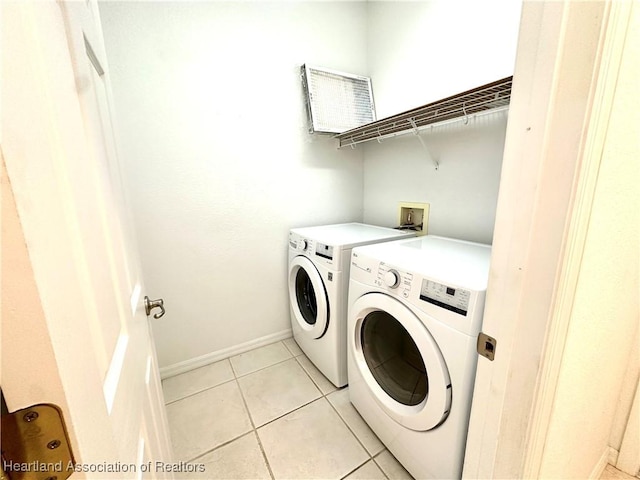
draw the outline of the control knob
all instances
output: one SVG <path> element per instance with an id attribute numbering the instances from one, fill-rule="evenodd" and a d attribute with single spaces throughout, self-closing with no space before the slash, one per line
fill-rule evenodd
<path id="1" fill-rule="evenodd" d="M 385 285 L 391 288 L 397 288 L 400 282 L 400 277 L 399 273 L 395 270 L 391 269 L 392 270 L 388 270 L 384 275 L 384 278 L 383 278 Z"/>
<path id="2" fill-rule="evenodd" d="M 297 249 L 303 251 L 307 249 L 308 245 L 308 244 L 307 240 L 303 239 L 302 239 L 297 242 Z"/>

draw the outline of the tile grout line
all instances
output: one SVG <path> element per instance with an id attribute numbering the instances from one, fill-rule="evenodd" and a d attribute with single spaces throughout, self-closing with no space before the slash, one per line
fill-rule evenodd
<path id="1" fill-rule="evenodd" d="M 257 440 L 259 448 L 261 452 L 269 473 L 271 480 L 275 480 L 275 476 L 273 472 L 267 456 L 263 445 L 259 435 L 256 428 L 255 428 L 253 432 Z"/>
<path id="2" fill-rule="evenodd" d="M 259 446 L 272 480 L 276 479 L 275 478 L 265 452 L 257 430 L 309 405 L 323 398 L 329 403 L 330 407 L 334 410 L 342 422 L 352 434 L 365 451 L 369 458 L 349 472 L 341 479 L 343 479 L 363 466 L 369 461 L 373 461 L 387 479 L 389 479 L 389 477 L 375 459 L 385 451 L 383 450 L 373 455 L 366 449 L 360 440 L 336 409 L 327 396 L 336 392 L 336 390 L 304 404 L 258 427 L 255 427 L 245 402 L 244 396 L 242 396 L 244 404 L 252 426 L 252 430 L 250 430 L 194 457 L 185 462 L 192 463 L 199 459 L 248 435 L 254 433 L 257 438 Z"/>
<path id="3" fill-rule="evenodd" d="M 236 380 L 235 377 L 231 379 L 222 382 L 205 388 L 196 392 L 194 392 L 174 400 L 168 401 L 170 402 L 165 402 L 165 406 L 169 406 L 178 402 L 194 396 L 205 392 L 212 389 L 229 383 Z"/>
<path id="4" fill-rule="evenodd" d="M 363 466 L 370 461 L 373 461 L 376 466 L 380 469 L 386 479 L 390 479 L 389 478 L 382 468 L 375 461 L 375 457 L 381 454 L 386 448 L 386 447 L 380 452 L 379 452 L 374 455 L 370 453 L 366 447 L 362 442 L 359 437 L 353 430 L 342 416 L 333 403 L 327 398 L 328 402 L 335 412 L 355 438 L 362 447 L 365 452 L 369 458 L 355 468 L 344 476 L 342 480 Z M 335 393 L 335 391 L 330 393 Z"/>
<path id="5" fill-rule="evenodd" d="M 287 345 L 284 340 L 281 340 L 281 341 L 287 350 L 291 353 L 293 357 L 296 357 L 302 354 L 303 353 L 299 346 L 298 346 L 296 342 L 296 345 L 299 351 L 301 352 L 297 354 L 290 349 Z M 288 337 L 294 342 L 295 344 L 295 340 L 294 337 Z"/>
<path id="6" fill-rule="evenodd" d="M 281 343 L 285 349 L 291 356 L 283 360 L 256 370 L 245 374 L 239 377 L 230 359 L 231 357 L 219 361 L 228 361 L 232 373 L 234 378 L 174 400 L 170 402 L 166 402 L 165 406 L 172 404 L 212 389 L 229 383 L 233 381 L 236 384 L 242 400 L 244 408 L 252 428 L 248 431 L 198 455 L 188 460 L 187 463 L 192 463 L 196 460 L 205 456 L 237 440 L 246 436 L 251 433 L 254 433 L 270 476 L 272 480 L 275 478 L 270 465 L 257 431 L 255 424 L 250 412 L 243 392 L 240 386 L 238 379 L 268 368 L 296 358 L 286 346 L 283 341 L 279 341 L 272 344 Z"/>
<path id="7" fill-rule="evenodd" d="M 227 384 L 232 382 L 236 382 L 240 394 L 248 417 L 253 429 L 238 436 L 231 439 L 188 460 L 188 462 L 192 462 L 241 438 L 252 432 L 255 432 L 264 458 L 270 473 L 273 479 L 273 474 L 269 463 L 261 443 L 257 430 L 280 419 L 285 416 L 306 406 L 324 397 L 323 393 L 317 386 L 306 370 L 296 360 L 296 362 L 316 387 L 320 393 L 320 397 L 316 398 L 285 413 L 257 427 L 251 415 L 243 392 L 238 380 L 252 374 L 296 358 L 292 357 L 246 374 L 239 377 L 236 376 L 236 372 L 232 369 L 235 378 L 207 388 L 203 390 L 165 404 L 169 405 L 204 392 L 213 388 Z"/>
<path id="8" fill-rule="evenodd" d="M 205 368 L 218 363 L 228 362 L 231 372 L 235 379 L 244 377 L 249 375 L 266 369 L 281 363 L 283 363 L 291 359 L 295 359 L 299 356 L 304 355 L 304 352 L 296 354 L 289 349 L 283 340 L 263 346 L 267 347 L 278 343 L 282 343 L 286 351 L 292 356 L 244 374 L 240 375 L 237 374 L 232 362 L 231 359 L 242 354 L 237 355 L 219 360 L 197 368 L 169 378 L 174 378 L 183 375 L 201 368 Z M 168 402 L 165 401 L 165 406 L 169 405 L 211 389 L 229 382 L 234 379 L 229 379 L 213 385 L 209 386 L 197 391 L 175 399 Z M 251 350 L 243 353 L 244 354 L 251 352 Z"/>
<path id="9" fill-rule="evenodd" d="M 267 455 L 258 432 L 258 428 L 261 428 L 283 417 L 312 403 L 322 397 L 323 393 L 297 359 L 297 357 L 303 354 L 302 352 L 298 355 L 297 355 L 288 348 L 285 342 L 283 340 L 274 343 L 281 343 L 285 349 L 291 356 L 291 357 L 275 363 L 245 374 L 239 377 L 230 359 L 229 359 L 235 378 L 246 411 L 249 418 L 262 455 L 272 480 L 275 480 L 275 476 L 272 469 Z M 239 379 L 249 375 L 283 363 L 293 359 L 309 378 L 314 386 L 315 385 L 321 396 L 273 419 L 257 427 L 252 417 L 242 389 L 239 383 Z"/>
<path id="10" fill-rule="evenodd" d="M 287 347 L 284 341 L 280 341 L 285 348 L 285 350 L 291 354 L 291 357 L 258 370 L 246 374 L 239 378 L 232 364 L 232 370 L 242 398 L 244 406 L 250 419 L 253 430 L 258 442 L 259 447 L 272 480 L 275 480 L 275 476 L 272 469 L 268 458 L 258 432 L 258 428 L 264 427 L 296 411 L 301 409 L 322 398 L 325 398 L 327 402 L 331 405 L 326 396 L 310 375 L 297 359 L 297 357 L 303 355 L 303 353 L 296 355 Z M 291 360 L 292 358 L 295 362 L 307 376 L 311 382 L 316 388 L 320 395 L 320 397 L 314 399 L 267 422 L 257 427 L 256 426 L 249 409 L 245 397 L 238 380 L 248 375 L 285 362 Z"/>
<path id="11" fill-rule="evenodd" d="M 234 378 L 203 389 L 172 401 L 164 403 L 167 406 L 217 387 L 235 381 L 240 393 L 246 413 L 249 419 L 252 429 L 209 450 L 194 457 L 186 462 L 191 463 L 254 432 L 254 434 L 266 465 L 271 479 L 276 480 L 259 435 L 258 429 L 266 426 L 323 398 L 327 401 L 331 408 L 363 449 L 369 458 L 342 477 L 343 479 L 350 475 L 370 461 L 374 463 L 380 470 L 385 478 L 390 478 L 375 459 L 385 451 L 383 450 L 374 455 L 369 452 L 357 435 L 327 397 L 345 388 L 336 388 L 329 392 L 325 393 L 320 386 L 298 358 L 306 355 L 301 349 L 297 355 L 281 340 L 268 345 L 282 344 L 291 357 L 278 361 L 274 363 L 243 374 L 239 376 L 231 361 L 231 357 L 221 360 L 229 363 Z M 257 427 L 252 417 L 243 392 L 240 386 L 239 379 L 283 363 L 293 359 L 311 381 L 318 391 L 320 396 L 293 409 Z M 211 365 L 219 362 L 214 362 L 208 365 Z M 319 372 L 325 378 L 323 374 Z"/>
<path id="12" fill-rule="evenodd" d="M 219 386 L 225 385 L 232 382 L 235 382 L 242 400 L 244 408 L 252 428 L 250 430 L 239 435 L 198 455 L 187 461 L 187 463 L 193 463 L 194 461 L 203 457 L 246 436 L 251 433 L 256 433 L 255 427 L 247 406 L 235 373 L 231 364 L 229 361 L 234 378 L 233 379 L 223 382 L 215 386 L 210 387 L 197 393 L 200 393 L 210 390 Z M 196 394 L 189 395 L 179 400 L 182 400 L 197 395 Z M 170 403 L 176 403 L 178 400 Z"/>
<path id="13" fill-rule="evenodd" d="M 254 432 L 254 430 L 250 430 L 243 433 L 217 446 L 202 453 L 197 455 L 189 460 L 185 460 L 186 463 L 192 463 L 211 453 L 236 441 Z"/>
<path id="14" fill-rule="evenodd" d="M 318 384 L 313 378 L 310 373 L 309 373 L 298 359 L 298 357 L 295 357 L 296 362 L 297 364 L 303 371 L 311 381 L 313 385 L 317 388 L 321 395 L 322 396 L 327 396 Z"/>
<path id="15" fill-rule="evenodd" d="M 388 480 L 390 480 L 390 478 L 389 476 L 383 468 L 376 460 L 376 458 L 380 456 L 386 449 L 386 446 L 385 449 L 377 454 L 373 457 L 372 456 L 372 460 L 374 463 Z"/>
<path id="16" fill-rule="evenodd" d="M 204 392 L 211 389 L 228 383 L 236 379 L 245 377 L 252 374 L 296 358 L 291 351 L 287 350 L 292 356 L 288 358 L 244 374 L 238 376 L 230 360 L 231 357 L 217 361 L 199 368 L 205 368 L 210 365 L 221 362 L 228 361 L 232 373 L 234 378 L 226 380 L 217 384 L 203 388 L 203 389 L 165 403 L 165 406 L 169 405 Z M 270 344 L 266 346 L 273 345 L 274 344 Z M 182 374 L 188 373 L 187 371 Z M 286 345 L 282 344 L 286 347 Z"/>
<path id="17" fill-rule="evenodd" d="M 360 445 L 368 456 L 368 458 L 361 464 L 356 467 L 341 478 L 342 480 L 363 466 L 370 461 L 372 461 L 382 473 L 385 478 L 388 480 L 390 479 L 386 473 L 375 460 L 376 456 L 380 455 L 382 451 L 374 455 L 372 455 L 364 445 L 358 436 L 353 430 L 328 398 L 328 396 L 333 394 L 345 388 L 348 388 L 348 385 L 340 388 L 336 387 L 336 390 L 326 393 L 325 394 L 308 371 L 304 367 L 299 361 L 297 361 L 302 369 L 316 386 L 324 398 L 337 415 L 342 422 Z M 304 406 L 308 405 L 320 399 L 313 400 L 315 401 L 310 402 Z M 296 361 L 298 356 L 304 356 L 304 351 L 301 355 L 296 356 Z M 297 410 L 304 407 L 299 407 Z"/>
<path id="18" fill-rule="evenodd" d="M 326 393 L 322 390 L 320 386 L 298 359 L 298 357 L 304 356 L 302 349 L 300 354 L 296 355 L 289 349 L 283 341 L 281 341 L 285 347 L 293 356 L 296 362 L 319 391 L 321 396 L 294 409 L 282 415 L 267 422 L 258 428 L 261 428 L 274 422 L 323 398 L 326 400 L 330 407 L 336 414 L 341 421 L 363 449 L 368 457 L 363 463 L 357 466 L 351 471 L 341 478 L 343 479 L 363 466 L 370 461 L 373 461 L 375 465 L 379 468 L 385 478 L 390 479 L 387 475 L 375 460 L 376 456 L 380 455 L 382 451 L 374 455 L 369 452 L 358 436 L 327 397 L 349 386 L 341 387 Z M 256 428 L 256 433 L 259 439 L 259 436 Z M 263 453 L 266 460 L 266 454 Z M 335 387 L 332 383 L 331 385 Z"/>
<path id="19" fill-rule="evenodd" d="M 244 407 L 251 424 L 254 435 L 257 440 L 260 451 L 264 460 L 271 479 L 276 480 L 273 472 L 261 440 L 258 434 L 256 426 L 250 411 L 243 391 L 236 376 L 235 380 L 243 402 Z"/>
<path id="20" fill-rule="evenodd" d="M 286 352 L 289 353 L 290 357 L 284 359 L 249 372 L 243 373 L 245 374 L 238 375 L 231 359 L 254 351 L 256 350 L 251 350 L 247 352 L 228 358 L 230 364 L 235 378 L 240 378 L 265 369 L 278 364 L 279 364 L 296 357 L 286 346 L 282 340 L 258 348 L 262 348 L 269 347 L 275 345 L 279 343 L 283 346 Z"/>
<path id="21" fill-rule="evenodd" d="M 336 390 L 326 393 L 325 394 L 316 382 L 311 375 L 297 359 L 301 356 L 305 356 L 303 351 L 300 355 L 295 356 L 297 362 L 303 370 L 320 391 L 323 397 L 324 397 L 346 427 L 356 439 L 357 442 L 361 445 L 365 452 L 369 457 L 367 460 L 350 472 L 345 475 L 342 480 L 363 466 L 369 461 L 373 461 L 376 466 L 387 480 L 390 480 L 388 475 L 375 459 L 386 450 L 386 446 L 383 445 L 384 449 L 374 455 L 369 452 L 355 432 L 351 428 L 333 404 L 327 397 L 345 388 L 348 388 L 348 385 L 340 388 L 336 387 Z M 304 406 L 314 402 L 312 401 Z M 303 408 L 303 406 L 296 409 Z"/>

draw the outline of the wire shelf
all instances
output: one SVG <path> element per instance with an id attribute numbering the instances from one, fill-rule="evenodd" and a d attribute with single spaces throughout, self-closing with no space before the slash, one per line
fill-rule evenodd
<path id="1" fill-rule="evenodd" d="M 513 76 L 499 80 L 449 97 L 444 99 L 343 132 L 334 136 L 339 140 L 339 147 L 352 146 L 372 140 L 381 140 L 389 137 L 411 132 L 417 133 L 421 128 L 459 119 L 464 120 L 469 118 L 470 116 L 508 108 L 510 101 Z"/>

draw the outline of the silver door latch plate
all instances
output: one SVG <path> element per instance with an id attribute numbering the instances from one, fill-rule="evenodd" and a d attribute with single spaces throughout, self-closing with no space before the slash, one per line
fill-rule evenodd
<path id="1" fill-rule="evenodd" d="M 478 354 L 483 356 L 487 358 L 492 361 L 494 360 L 497 343 L 496 339 L 487 335 L 480 331 L 477 342 L 477 350 Z"/>

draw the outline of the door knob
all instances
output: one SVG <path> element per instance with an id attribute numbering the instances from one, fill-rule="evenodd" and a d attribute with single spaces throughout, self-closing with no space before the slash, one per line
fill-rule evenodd
<path id="1" fill-rule="evenodd" d="M 165 314 L 165 310 L 163 304 L 163 299 L 151 300 L 146 295 L 144 298 L 145 311 L 147 316 L 151 315 L 151 310 L 157 307 L 160 308 L 160 312 L 153 315 L 154 319 L 158 319 Z"/>

